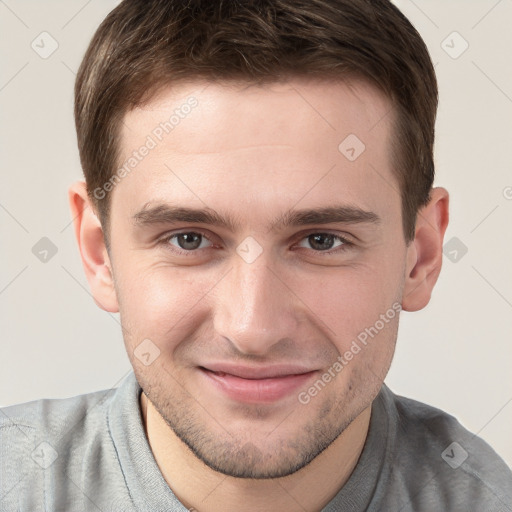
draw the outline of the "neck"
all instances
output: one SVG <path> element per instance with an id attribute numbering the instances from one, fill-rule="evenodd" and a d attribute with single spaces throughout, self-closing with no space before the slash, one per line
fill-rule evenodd
<path id="1" fill-rule="evenodd" d="M 246 479 L 230 477 L 211 469 L 195 456 L 190 450 L 175 434 L 144 394 L 142 392 L 140 401 L 145 429 L 152 452 L 163 476 L 175 495 L 187 508 L 200 512 L 211 512 L 221 510 L 225 512 L 238 512 L 242 510 L 249 512 L 265 512 L 269 510 L 279 510 L 284 512 L 307 511 L 320 511 L 331 501 L 347 481 L 354 469 L 364 446 L 368 430 L 371 412 L 371 406 L 365 409 L 333 443 L 309 464 L 292 475 L 274 479 Z"/>

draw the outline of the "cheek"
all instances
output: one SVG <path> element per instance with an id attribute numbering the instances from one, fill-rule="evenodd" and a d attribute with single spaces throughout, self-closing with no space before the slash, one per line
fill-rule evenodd
<path id="1" fill-rule="evenodd" d="M 399 291 L 400 283 L 398 266 L 390 261 L 388 265 L 362 265 L 355 267 L 340 267 L 321 274 L 301 280 L 297 293 L 301 298 L 322 321 L 325 326 L 327 336 L 335 343 L 337 339 L 342 346 L 366 328 L 375 324 L 379 319 L 381 314 L 385 314 L 392 306 L 400 295 Z"/>
<path id="2" fill-rule="evenodd" d="M 143 266 L 139 262 L 132 267 L 126 262 L 116 291 L 120 297 L 120 308 L 124 323 L 130 330 L 130 337 L 140 339 L 148 338 L 153 340 L 161 346 L 164 342 L 167 347 L 172 344 L 172 340 L 184 335 L 183 329 L 188 327 L 190 315 L 197 315 L 198 303 L 207 290 L 211 288 L 210 279 L 205 278 L 206 274 L 201 276 L 190 269 L 180 269 L 162 265 Z"/>
<path id="3" fill-rule="evenodd" d="M 153 340 L 163 349 L 172 350 L 182 341 L 195 339 L 202 329 L 208 331 L 209 322 L 215 315 L 216 302 L 210 298 L 222 299 L 218 294 L 229 287 L 216 287 L 226 269 L 189 267 L 172 267 L 160 262 L 142 262 L 138 260 L 125 258 L 119 268 L 119 282 L 117 288 L 123 325 L 127 327 L 131 345 L 146 338 Z M 386 313 L 399 295 L 399 271 L 398 258 L 377 256 L 370 261 L 352 266 L 296 269 L 282 276 L 294 294 L 299 309 L 291 314 L 307 315 L 310 324 L 315 323 L 341 354 L 350 349 L 351 342 L 378 321 L 381 315 Z M 394 321 L 389 321 L 380 334 L 380 339 L 390 335 Z M 228 302 L 237 298 L 230 296 Z M 213 294 L 208 297 L 210 290 L 214 290 Z"/>

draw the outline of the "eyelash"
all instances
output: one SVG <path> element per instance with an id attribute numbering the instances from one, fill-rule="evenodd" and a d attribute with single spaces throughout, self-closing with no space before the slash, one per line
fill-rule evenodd
<path id="1" fill-rule="evenodd" d="M 169 243 L 173 238 L 183 234 L 199 234 L 213 244 L 213 242 L 207 234 L 200 230 L 187 230 L 165 235 L 164 237 L 158 240 L 158 244 L 166 247 L 166 248 L 179 255 L 192 256 L 199 252 L 201 249 L 190 250 L 188 251 L 173 246 Z M 323 251 L 316 251 L 313 249 L 309 249 L 314 252 L 323 255 L 331 255 L 340 253 L 346 251 L 354 246 L 355 244 L 339 234 L 327 231 L 313 231 L 303 235 L 299 242 L 307 238 L 312 235 L 319 235 L 317 234 L 332 236 L 337 240 L 342 242 L 342 245 L 334 249 Z"/>

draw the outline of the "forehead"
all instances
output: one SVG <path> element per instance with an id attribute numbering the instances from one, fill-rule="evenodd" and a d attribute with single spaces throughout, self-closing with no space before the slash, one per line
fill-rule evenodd
<path id="1" fill-rule="evenodd" d="M 374 87 L 362 80 L 318 80 L 299 78 L 290 81 L 260 85 L 249 84 L 200 82 L 186 83 L 164 89 L 147 103 L 126 113 L 122 133 L 123 147 L 130 146 L 130 130 L 150 132 L 163 120 L 168 120 L 175 110 L 187 110 L 185 104 L 192 98 L 196 99 L 199 108 L 194 107 L 191 115 L 185 115 L 189 120 L 169 137 L 167 142 L 171 144 L 173 139 L 180 144 L 173 149 L 183 153 L 213 152 L 225 149 L 233 149 L 248 142 L 258 145 L 265 144 L 275 144 L 277 140 L 299 140 L 304 143 L 304 133 L 310 141 L 312 135 L 323 138 L 329 130 L 335 140 L 345 133 L 358 133 L 362 138 L 385 117 L 390 114 L 391 106 L 388 99 Z M 312 142 L 317 143 L 314 136 Z"/>
<path id="2" fill-rule="evenodd" d="M 152 148 L 132 166 L 125 166 L 129 174 L 113 190 L 113 205 L 122 197 L 124 206 L 133 205 L 132 211 L 153 200 L 180 197 L 197 204 L 211 202 L 207 206 L 217 209 L 230 196 L 232 206 L 265 202 L 270 207 L 290 208 L 290 202 L 307 203 L 345 201 L 368 209 L 375 208 L 376 195 L 383 190 L 383 179 L 396 187 L 391 171 L 390 146 L 392 111 L 390 102 L 380 91 L 363 81 L 341 82 L 298 79 L 285 82 L 264 85 L 194 82 L 164 89 L 149 102 L 126 113 L 121 131 L 120 167 L 128 162 L 133 153 L 144 145 Z"/>

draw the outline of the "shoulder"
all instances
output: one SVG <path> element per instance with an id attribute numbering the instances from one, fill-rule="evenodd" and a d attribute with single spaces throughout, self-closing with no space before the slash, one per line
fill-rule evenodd
<path id="1" fill-rule="evenodd" d="M 63 399 L 42 399 L 0 408 L 0 494 L 3 498 L 2 506 L 23 510 L 38 510 L 46 493 L 49 482 L 59 474 L 77 474 L 83 461 L 84 447 L 91 448 L 95 445 L 103 445 L 106 435 L 106 409 L 116 389 L 99 391 Z"/>
<path id="2" fill-rule="evenodd" d="M 2 436 L 23 436 L 32 432 L 46 432 L 50 434 L 60 432 L 74 423 L 83 425 L 83 421 L 87 416 L 89 420 L 97 419 L 103 415 L 105 406 L 116 389 L 99 391 L 67 398 L 41 399 L 9 406 L 0 408 L 0 431 Z"/>
<path id="3" fill-rule="evenodd" d="M 392 456 L 391 484 L 415 510 L 430 510 L 434 505 L 449 510 L 510 510 L 512 503 L 512 471 L 489 444 L 475 434 L 467 430 L 455 417 L 440 409 L 415 400 L 394 394 L 389 388 L 385 388 L 386 400 L 396 423 L 396 433 L 395 450 Z"/>

